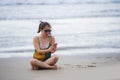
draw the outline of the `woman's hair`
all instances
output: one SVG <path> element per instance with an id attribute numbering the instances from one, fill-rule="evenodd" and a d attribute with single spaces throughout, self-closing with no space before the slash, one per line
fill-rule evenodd
<path id="1" fill-rule="evenodd" d="M 51 25 L 47 22 L 40 21 L 39 28 L 38 27 L 38 32 L 36 33 L 39 33 L 43 28 L 44 30 L 45 26 L 51 27 Z"/>

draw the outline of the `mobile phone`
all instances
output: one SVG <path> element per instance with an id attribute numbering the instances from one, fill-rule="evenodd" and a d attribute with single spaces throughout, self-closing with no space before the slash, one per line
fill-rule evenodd
<path id="1" fill-rule="evenodd" d="M 57 47 L 57 43 L 54 43 L 53 46 L 56 47 Z"/>
<path id="2" fill-rule="evenodd" d="M 54 43 L 54 45 L 57 45 L 57 43 Z"/>

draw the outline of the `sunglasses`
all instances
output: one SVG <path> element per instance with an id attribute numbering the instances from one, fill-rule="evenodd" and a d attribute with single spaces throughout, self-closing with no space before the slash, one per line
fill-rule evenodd
<path id="1" fill-rule="evenodd" d="M 51 32 L 51 30 L 43 30 L 46 32 Z"/>

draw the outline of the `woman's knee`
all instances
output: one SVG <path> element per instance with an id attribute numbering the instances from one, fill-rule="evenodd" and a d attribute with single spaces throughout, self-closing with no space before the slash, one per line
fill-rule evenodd
<path id="1" fill-rule="evenodd" d="M 34 65 L 36 61 L 36 59 L 31 59 L 30 62 L 33 66 Z"/>
<path id="2" fill-rule="evenodd" d="M 55 61 L 58 61 L 59 59 L 60 58 L 56 55 L 53 56 L 53 57 Z"/>

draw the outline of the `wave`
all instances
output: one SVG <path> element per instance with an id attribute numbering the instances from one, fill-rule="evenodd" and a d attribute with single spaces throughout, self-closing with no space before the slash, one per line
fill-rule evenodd
<path id="1" fill-rule="evenodd" d="M 42 19 L 49 19 L 47 20 L 52 19 L 69 19 L 73 18 L 71 19 L 78 18 L 97 18 L 102 17 L 100 18 L 105 17 L 103 18 L 107 17 L 105 18 L 110 17 L 120 17 L 120 14 L 116 14 L 106 15 L 102 14 L 104 15 L 100 14 L 100 15 L 95 14 L 97 15 L 90 15 L 86 16 L 88 15 L 76 16 L 70 16 L 66 17 L 68 16 L 60 17 L 62 16 L 57 17 L 59 16 L 54 16 L 54 18 L 50 16 L 48 17 L 42 17 Z M 3 17 L 5 18 L 0 17 L 0 20 L 41 20 L 41 18 L 37 17 L 31 18 L 33 17 L 24 17 L 26 18 L 22 17 L 11 17 L 13 18 Z"/>
<path id="2" fill-rule="evenodd" d="M 8 0 L 1 0 L 0 6 L 8 6 L 21 5 L 56 5 L 69 4 L 101 4 L 114 3 L 120 3 L 120 0 L 99 0 L 101 1 L 97 0 L 52 0 L 54 1 L 50 0 L 43 1 L 41 0 L 37 0 L 33 1 L 29 0 L 25 1 L 26 0 L 19 0 L 21 1 L 17 0 L 10 1 Z"/>
<path id="3" fill-rule="evenodd" d="M 33 3 L 29 3 L 25 2 L 26 3 L 21 2 L 17 3 L 16 2 L 12 3 L 12 2 L 10 3 L 3 3 L 5 4 L 0 3 L 1 7 L 0 5 L 0 10 L 2 11 L 0 14 L 0 20 L 30 20 L 51 19 L 62 19 L 69 18 L 67 19 L 72 18 L 88 18 L 105 17 L 120 17 L 120 11 L 119 6 L 120 8 L 119 4 L 87 4 L 79 5 L 79 1 L 78 3 L 73 3 L 70 5 L 66 5 L 66 4 L 69 4 L 66 2 L 62 3 L 63 4 L 65 4 L 65 5 L 58 5 L 59 4 L 61 3 L 56 3 L 53 4 L 58 4 L 56 5 L 49 5 L 52 4 L 52 2 L 50 3 L 49 1 L 50 4 L 44 3 L 38 3 L 40 2 L 36 3 L 37 2 Z M 72 5 L 73 4 L 78 4 L 76 5 Z M 21 6 L 17 6 L 18 5 L 23 5 Z M 11 12 L 11 13 L 9 12 L 10 10 Z M 14 5 L 16 6 L 12 6 L 13 5 Z M 28 5 L 30 6 L 25 6 Z M 49 15 L 48 13 L 49 11 Z M 9 6 L 6 6 L 7 5 Z M 70 14 L 67 14 L 68 13 Z"/>
<path id="4" fill-rule="evenodd" d="M 81 49 L 79 50 L 84 49 L 105 49 L 103 48 L 112 49 L 120 49 L 120 46 L 68 46 L 66 47 L 60 47 L 59 46 L 58 51 L 61 51 L 68 50 L 66 51 L 71 50 L 78 50 Z M 11 49 L 7 50 L 0 50 L 0 53 L 21 53 L 30 52 L 34 52 L 34 49 L 23 49 L 25 50 L 21 49 L 17 50 L 15 49 L 9 50 Z"/>

